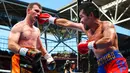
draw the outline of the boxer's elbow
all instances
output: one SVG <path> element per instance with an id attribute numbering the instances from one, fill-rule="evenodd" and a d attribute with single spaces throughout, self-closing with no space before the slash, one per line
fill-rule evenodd
<path id="1" fill-rule="evenodd" d="M 12 50 L 13 45 L 14 47 L 13 42 L 12 44 L 9 40 L 8 45 L 8 49 L 11 50 Z"/>
<path id="2" fill-rule="evenodd" d="M 112 45 L 112 41 L 111 38 L 107 37 L 105 39 L 104 37 L 104 42 L 106 45 L 106 47 L 108 47 Z"/>

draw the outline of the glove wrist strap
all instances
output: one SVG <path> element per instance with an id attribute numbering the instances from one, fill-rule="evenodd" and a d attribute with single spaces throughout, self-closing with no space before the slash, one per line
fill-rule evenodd
<path id="1" fill-rule="evenodd" d="M 20 48 L 19 53 L 20 55 L 25 56 L 26 56 L 26 54 L 28 51 L 28 49 L 26 48 Z"/>
<path id="2" fill-rule="evenodd" d="M 44 55 L 44 57 L 47 61 L 48 64 L 54 60 L 51 56 L 51 55 L 47 53 L 47 54 Z"/>
<path id="3" fill-rule="evenodd" d="M 53 17 L 49 17 L 49 23 L 54 24 L 55 24 L 55 19 L 57 18 Z"/>
<path id="4" fill-rule="evenodd" d="M 88 43 L 88 48 L 91 49 L 97 49 L 96 46 L 95 41 L 92 41 Z"/>

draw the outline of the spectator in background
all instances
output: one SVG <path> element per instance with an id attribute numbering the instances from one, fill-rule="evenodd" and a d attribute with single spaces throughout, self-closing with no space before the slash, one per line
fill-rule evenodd
<path id="1" fill-rule="evenodd" d="M 64 73 L 69 73 L 78 72 L 78 70 L 77 70 L 75 61 L 72 61 L 66 60 L 66 62 L 64 66 Z"/>

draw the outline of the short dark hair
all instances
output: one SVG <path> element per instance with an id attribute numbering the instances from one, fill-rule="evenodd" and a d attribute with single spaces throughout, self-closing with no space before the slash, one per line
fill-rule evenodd
<path id="1" fill-rule="evenodd" d="M 34 5 L 37 5 L 41 10 L 42 8 L 42 7 L 39 3 L 35 2 L 31 3 L 30 3 L 27 8 L 28 9 L 32 9 Z"/>
<path id="2" fill-rule="evenodd" d="M 99 10 L 92 2 L 88 2 L 86 1 L 80 4 L 82 5 L 79 5 L 79 11 L 83 10 L 84 12 L 87 16 L 92 12 L 93 12 L 94 16 L 97 18 L 99 18 Z"/>

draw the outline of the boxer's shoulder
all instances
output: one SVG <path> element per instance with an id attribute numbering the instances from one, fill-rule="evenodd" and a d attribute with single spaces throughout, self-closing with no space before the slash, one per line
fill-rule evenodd
<path id="1" fill-rule="evenodd" d="M 114 25 L 109 21 L 102 21 L 103 25 L 109 26 Z"/>
<path id="2" fill-rule="evenodd" d="M 23 21 L 21 21 L 17 23 L 11 28 L 19 28 L 19 30 L 21 26 L 22 28 L 24 24 Z"/>
<path id="3" fill-rule="evenodd" d="M 40 29 L 38 27 L 34 26 L 33 25 L 34 30 L 39 31 L 40 33 Z"/>
<path id="4" fill-rule="evenodd" d="M 113 29 L 114 25 L 115 24 L 113 24 L 109 21 L 103 21 L 102 23 L 103 29 L 111 28 L 112 27 Z"/>
<path id="5" fill-rule="evenodd" d="M 17 23 L 12 27 L 11 31 L 20 31 L 22 29 L 23 25 L 20 25 L 23 23 L 21 21 Z"/>

